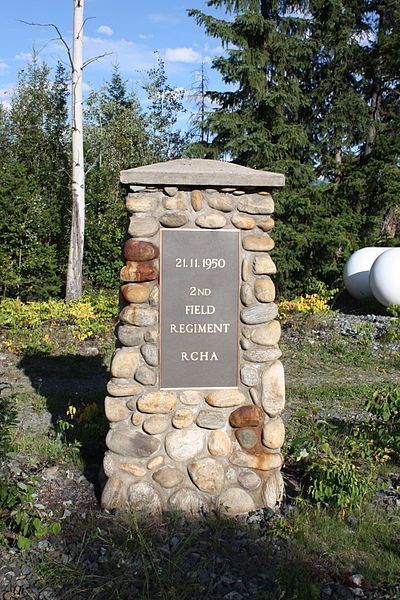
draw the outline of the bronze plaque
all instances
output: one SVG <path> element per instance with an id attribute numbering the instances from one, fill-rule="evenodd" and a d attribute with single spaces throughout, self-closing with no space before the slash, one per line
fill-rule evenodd
<path id="1" fill-rule="evenodd" d="M 223 388 L 238 387 L 239 287 L 239 231 L 165 230 L 161 232 L 161 290 L 160 313 L 161 350 L 160 387 L 164 389 Z"/>

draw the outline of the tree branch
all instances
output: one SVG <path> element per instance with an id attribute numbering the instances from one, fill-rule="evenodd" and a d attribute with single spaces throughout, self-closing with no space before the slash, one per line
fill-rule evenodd
<path id="1" fill-rule="evenodd" d="M 58 38 L 62 43 L 65 47 L 67 52 L 68 58 L 72 71 L 74 67 L 70 48 L 61 33 L 60 30 L 55 24 L 51 23 L 45 23 L 47 24 L 40 23 L 30 22 L 23 20 L 17 20 L 20 22 L 27 25 L 31 26 L 48 27 L 52 27 L 57 32 Z"/>
<path id="2" fill-rule="evenodd" d="M 91 58 L 84 61 L 82 69 L 83 68 L 84 68 L 90 64 L 107 56 L 114 54 L 114 52 L 107 52 L 102 54 Z"/>

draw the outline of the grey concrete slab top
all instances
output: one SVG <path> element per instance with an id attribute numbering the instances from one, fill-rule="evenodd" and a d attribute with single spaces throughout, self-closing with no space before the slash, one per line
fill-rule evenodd
<path id="1" fill-rule="evenodd" d="M 265 171 L 257 170 L 227 162 L 207 159 L 179 159 L 166 162 L 153 164 L 122 171 L 120 179 L 122 184 L 135 185 L 162 185 L 224 187 L 232 186 L 249 187 L 283 187 L 285 183 L 285 178 L 283 174 Z"/>

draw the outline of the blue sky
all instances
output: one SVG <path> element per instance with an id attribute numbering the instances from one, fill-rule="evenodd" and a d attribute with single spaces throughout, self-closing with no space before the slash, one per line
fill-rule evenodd
<path id="1" fill-rule="evenodd" d="M 211 14 L 204 0 L 176 0 L 172 2 L 165 0 L 149 0 L 140 2 L 136 0 L 85 0 L 85 16 L 88 20 L 85 25 L 85 59 L 107 52 L 112 54 L 86 67 L 84 74 L 86 93 L 92 88 L 96 88 L 109 79 L 113 66 L 117 62 L 124 78 L 128 81 L 128 85 L 142 96 L 141 85 L 145 77 L 145 71 L 155 65 L 154 51 L 158 51 L 164 60 L 170 85 L 190 89 L 195 79 L 195 72 L 200 68 L 201 60 L 205 61 L 211 89 L 221 89 L 223 85 L 218 74 L 211 69 L 210 62 L 214 56 L 221 54 L 220 40 L 206 37 L 204 32 L 187 13 L 187 8 L 198 8 Z M 65 51 L 51 28 L 33 27 L 20 23 L 19 19 L 31 22 L 54 23 L 58 26 L 67 42 L 71 44 L 73 0 L 4 0 L 1 4 L 0 71 L 0 101 L 8 104 L 17 80 L 18 71 L 24 68 L 31 55 L 33 46 L 39 53 L 39 57 L 53 67 L 60 58 L 66 62 Z"/>

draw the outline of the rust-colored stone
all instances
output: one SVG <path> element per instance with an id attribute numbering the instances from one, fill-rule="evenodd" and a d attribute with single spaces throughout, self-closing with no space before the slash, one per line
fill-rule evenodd
<path id="1" fill-rule="evenodd" d="M 229 420 L 231 427 L 255 427 L 263 423 L 264 417 L 262 410 L 258 407 L 253 405 L 246 405 L 237 409 L 231 413 Z"/>
<path id="2" fill-rule="evenodd" d="M 148 261 L 157 258 L 159 255 L 159 248 L 155 245 L 149 242 L 141 241 L 132 239 L 128 239 L 125 243 L 123 247 L 123 252 L 124 256 L 127 261 L 139 261 L 137 262 Z"/>
<path id="3" fill-rule="evenodd" d="M 154 260 L 140 262 L 128 261 L 125 267 L 121 268 L 120 277 L 122 281 L 133 282 L 142 282 L 156 280 L 158 279 L 158 268 Z"/>

